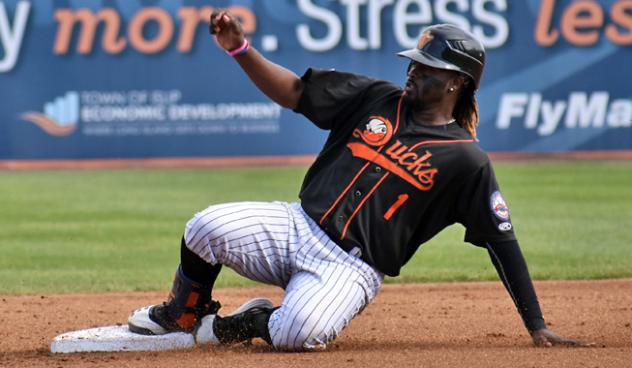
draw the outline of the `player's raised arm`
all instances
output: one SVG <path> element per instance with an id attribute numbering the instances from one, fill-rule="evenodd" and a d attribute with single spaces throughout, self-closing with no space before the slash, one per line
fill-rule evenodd
<path id="1" fill-rule="evenodd" d="M 249 45 L 238 19 L 225 11 L 215 11 L 211 16 L 209 28 L 211 34 L 215 35 L 218 45 L 232 55 L 249 77 L 262 92 L 275 102 L 284 107 L 292 109 L 296 109 L 302 90 L 302 83 L 300 78 L 293 72 L 268 60 Z"/>

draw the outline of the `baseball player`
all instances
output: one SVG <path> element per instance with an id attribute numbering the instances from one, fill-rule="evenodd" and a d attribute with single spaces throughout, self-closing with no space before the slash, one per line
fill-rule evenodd
<path id="1" fill-rule="evenodd" d="M 484 47 L 472 35 L 452 25 L 442 24 L 425 28 L 416 47 L 398 54 L 410 60 L 405 87 L 355 74 L 309 68 L 302 77 L 271 62 L 250 46 L 237 19 L 223 10 L 212 15 L 210 29 L 220 47 L 232 55 L 258 88 L 278 104 L 302 114 L 317 126 L 330 132 L 324 147 L 306 175 L 300 193 L 300 203 L 250 202 L 213 205 L 194 215 L 186 225 L 181 245 L 181 261 L 167 302 L 135 310 L 128 319 L 129 330 L 143 334 L 162 334 L 177 331 L 193 332 L 200 343 L 228 344 L 259 337 L 278 349 L 303 350 L 322 348 L 335 339 L 344 327 L 375 298 L 385 275 L 396 276 L 420 246 L 450 224 L 459 223 L 466 227 L 465 241 L 486 249 L 536 346 L 568 345 L 577 347 L 587 344 L 559 336 L 547 328 L 526 265 L 515 236 L 508 206 L 500 192 L 489 157 L 475 144 L 479 110 L 474 93 L 478 89 L 485 61 Z M 264 299 L 251 300 L 229 315 L 218 315 L 219 303 L 212 299 L 212 287 L 223 264 L 250 279 L 282 287 L 286 291 L 280 307 Z"/>

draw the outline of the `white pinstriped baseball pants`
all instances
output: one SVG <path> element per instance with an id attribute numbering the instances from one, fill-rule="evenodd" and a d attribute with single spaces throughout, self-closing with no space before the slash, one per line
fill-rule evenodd
<path id="1" fill-rule="evenodd" d="M 195 215 L 186 225 L 184 236 L 188 248 L 210 264 L 223 264 L 250 279 L 282 287 L 286 290 L 282 304 L 272 315 L 268 325 L 273 344 L 277 348 L 295 350 L 320 348 L 333 341 L 342 330 L 376 295 L 383 281 L 383 275 L 360 259 L 347 253 L 337 246 L 302 209 L 299 203 L 267 202 L 239 202 L 211 206 Z"/>

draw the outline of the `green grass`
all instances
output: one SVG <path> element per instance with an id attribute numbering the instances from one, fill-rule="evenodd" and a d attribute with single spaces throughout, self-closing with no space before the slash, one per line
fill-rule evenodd
<path id="1" fill-rule="evenodd" d="M 495 165 L 502 191 L 509 204 L 516 233 L 534 279 L 590 279 L 632 277 L 632 234 L 629 230 L 632 225 L 632 162 L 539 162 L 535 163 L 503 163 Z M 401 273 L 405 281 L 435 281 L 496 280 L 497 275 L 485 251 L 460 242 L 465 234 L 461 226 L 452 226 L 423 247 L 407 268 Z"/>
<path id="2" fill-rule="evenodd" d="M 168 290 L 179 256 L 179 242 L 184 224 L 192 214 L 212 203 L 246 200 L 295 200 L 306 168 L 244 168 L 230 169 L 0 172 L 0 211 L 0 294 L 158 290 Z M 496 164 L 497 176 L 510 206 L 516 231 L 533 276 L 537 279 L 579 279 L 632 277 L 632 189 L 632 162 L 532 162 Z M 402 276 L 389 282 L 491 280 L 498 279 L 485 251 L 462 242 L 464 229 L 454 225 L 426 244 L 403 270 Z M 218 286 L 255 285 L 226 269 L 219 278 Z"/>

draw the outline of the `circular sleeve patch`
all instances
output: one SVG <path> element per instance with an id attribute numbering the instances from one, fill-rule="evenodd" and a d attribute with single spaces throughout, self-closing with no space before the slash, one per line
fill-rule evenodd
<path id="1" fill-rule="evenodd" d="M 499 191 L 495 191 L 491 196 L 490 203 L 491 209 L 494 215 L 499 219 L 505 221 L 509 220 L 509 209 L 504 199 Z"/>

